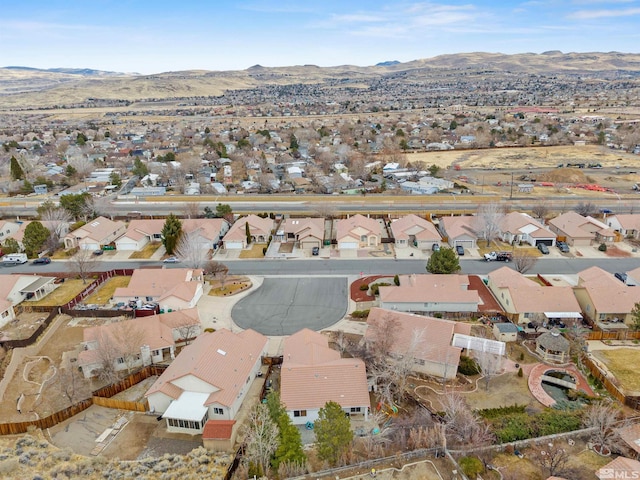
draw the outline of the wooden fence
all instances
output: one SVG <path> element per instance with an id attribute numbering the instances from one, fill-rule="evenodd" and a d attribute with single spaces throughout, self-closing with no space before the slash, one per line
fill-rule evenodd
<path id="1" fill-rule="evenodd" d="M 591 374 L 601 382 L 606 390 L 615 398 L 623 404 L 633 409 L 640 410 L 640 397 L 636 396 L 627 396 L 622 389 L 613 383 L 607 372 L 603 371 L 591 358 L 584 356 L 582 360 L 585 365 L 589 368 Z"/>
<path id="2" fill-rule="evenodd" d="M 46 329 L 52 322 L 58 314 L 57 308 L 53 307 L 48 307 L 49 314 L 39 326 L 34 331 L 31 336 L 25 339 L 21 339 L 1 341 L 0 346 L 7 349 L 16 348 L 22 348 L 27 347 L 32 344 L 36 342 L 38 338 Z"/>
<path id="3" fill-rule="evenodd" d="M 148 405 L 146 399 L 142 402 L 137 402 L 113 399 L 111 397 L 133 386 L 151 376 L 159 375 L 166 370 L 167 366 L 151 365 L 134 372 L 118 382 L 92 392 L 92 397 L 81 401 L 71 406 L 40 419 L 31 421 L 8 423 L 0 424 L 0 435 L 9 435 L 26 433 L 31 426 L 40 429 L 50 428 L 82 412 L 94 404 L 109 408 L 113 408 L 143 412 L 147 411 Z"/>
<path id="4" fill-rule="evenodd" d="M 640 331 L 631 331 L 626 329 L 624 330 L 616 331 L 612 331 L 594 330 L 588 333 L 585 340 L 633 340 L 640 339 Z"/>

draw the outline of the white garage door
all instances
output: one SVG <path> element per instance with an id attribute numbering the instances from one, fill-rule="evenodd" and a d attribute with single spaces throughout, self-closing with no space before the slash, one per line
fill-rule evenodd
<path id="1" fill-rule="evenodd" d="M 474 243 L 473 240 L 458 240 L 454 241 L 454 247 L 459 245 L 463 247 L 464 248 L 472 248 L 474 247 Z"/>
<path id="2" fill-rule="evenodd" d="M 358 247 L 358 243 L 356 242 L 343 242 L 339 244 L 339 249 L 357 249 Z"/>
<path id="3" fill-rule="evenodd" d="M 137 242 L 131 241 L 125 241 L 123 242 L 116 242 L 116 249 L 119 251 L 135 251 L 139 248 Z"/>
<path id="4" fill-rule="evenodd" d="M 229 250 L 242 249 L 243 247 L 243 242 L 241 241 L 227 241 L 229 242 L 225 242 L 225 248 Z"/>

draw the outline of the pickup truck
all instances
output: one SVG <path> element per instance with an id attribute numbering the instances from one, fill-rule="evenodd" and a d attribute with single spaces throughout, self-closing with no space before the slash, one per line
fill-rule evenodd
<path id="1" fill-rule="evenodd" d="M 496 252 L 495 251 L 488 253 L 484 254 L 484 259 L 487 261 L 502 261 L 507 262 L 512 261 L 512 254 L 509 252 Z"/>

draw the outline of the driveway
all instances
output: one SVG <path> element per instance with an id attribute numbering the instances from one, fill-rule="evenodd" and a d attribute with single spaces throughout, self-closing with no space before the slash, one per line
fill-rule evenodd
<path id="1" fill-rule="evenodd" d="M 343 318 L 347 311 L 348 302 L 346 277 L 334 277 L 314 278 L 307 277 L 303 278 L 265 278 L 262 286 L 238 302 L 230 312 L 235 324 L 244 329 L 251 328 L 265 335 L 272 336 L 290 335 L 304 328 L 319 330 L 329 327 Z"/>

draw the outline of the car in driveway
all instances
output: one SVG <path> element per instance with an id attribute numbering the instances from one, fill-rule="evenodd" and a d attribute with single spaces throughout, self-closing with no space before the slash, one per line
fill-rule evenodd
<path id="1" fill-rule="evenodd" d="M 615 278 L 619 279 L 621 282 L 626 283 L 628 277 L 626 273 L 621 273 L 617 272 L 615 273 L 614 274 Z"/>
<path id="2" fill-rule="evenodd" d="M 180 261 L 178 257 L 174 256 L 171 256 L 163 260 L 163 263 L 179 263 Z"/>
<path id="3" fill-rule="evenodd" d="M 49 264 L 51 263 L 51 259 L 48 257 L 41 257 L 34 260 L 33 260 L 32 264 L 35 265 L 44 265 Z"/>
<path id="4" fill-rule="evenodd" d="M 103 253 L 104 253 L 102 249 L 98 249 L 93 251 L 93 255 L 98 256 L 103 255 Z"/>
<path id="5" fill-rule="evenodd" d="M 537 245 L 538 250 L 543 254 L 545 255 L 549 254 L 549 249 L 547 245 L 542 243 L 541 243 Z"/>
<path id="6" fill-rule="evenodd" d="M 314 256 L 318 256 L 319 254 L 319 246 L 318 248 L 317 246 L 312 248 L 312 255 Z"/>
<path id="7" fill-rule="evenodd" d="M 459 245 L 456 246 L 456 251 L 459 256 L 464 256 L 464 250 L 463 246 Z"/>
<path id="8" fill-rule="evenodd" d="M 567 243 L 562 241 L 557 241 L 556 244 L 557 248 L 563 253 L 567 253 L 570 251 L 569 247 Z"/>

